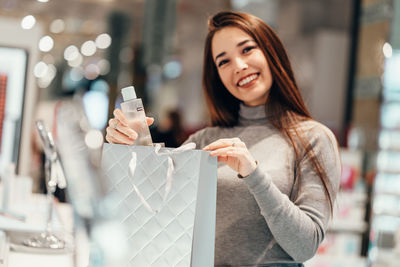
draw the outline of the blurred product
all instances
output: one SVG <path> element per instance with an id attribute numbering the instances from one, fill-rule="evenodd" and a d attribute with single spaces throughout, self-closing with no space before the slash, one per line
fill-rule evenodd
<path id="1" fill-rule="evenodd" d="M 39 120 L 36 123 L 36 127 L 40 136 L 46 159 L 45 164 L 45 181 L 47 192 L 47 196 L 49 203 L 48 207 L 47 226 L 45 231 L 36 236 L 26 239 L 23 243 L 25 246 L 39 249 L 48 249 L 61 250 L 65 248 L 65 241 L 54 235 L 52 227 L 54 198 L 53 194 L 58 184 L 60 188 L 66 188 L 66 182 L 63 170 L 60 164 L 59 158 L 53 138 L 50 132 L 47 131 L 43 121 Z"/>
<path id="2" fill-rule="evenodd" d="M 120 219 L 118 210 L 110 209 L 115 204 L 115 198 L 113 194 L 107 193 L 107 182 L 99 165 L 98 156 L 103 144 L 103 138 L 101 132 L 91 128 L 88 120 L 84 112 L 82 101 L 78 96 L 72 101 L 64 101 L 59 110 L 58 116 L 57 127 L 60 155 L 68 184 L 67 190 L 69 198 L 75 212 L 75 232 L 74 257 L 76 262 L 82 261 L 81 257 L 87 246 L 86 242 L 79 242 L 85 234 L 89 237 L 90 247 L 89 266 L 96 267 L 100 267 L 123 266 L 121 262 L 126 262 L 127 252 L 126 232 L 123 226 L 119 222 Z M 86 261 L 85 265 L 81 264 L 77 264 L 74 266 L 88 266 Z"/>

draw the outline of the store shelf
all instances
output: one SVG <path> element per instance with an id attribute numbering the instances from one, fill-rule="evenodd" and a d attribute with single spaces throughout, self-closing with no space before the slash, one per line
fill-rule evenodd
<path id="1" fill-rule="evenodd" d="M 339 220 L 333 220 L 330 227 L 328 231 L 335 233 L 340 232 L 345 232 L 363 234 L 367 229 L 368 225 L 366 222 L 362 221 L 357 221 Z"/>
<path id="2" fill-rule="evenodd" d="M 304 262 L 305 267 L 359 267 L 366 267 L 367 265 L 367 259 L 363 257 L 356 256 L 338 257 L 338 255 L 317 255 L 305 263 Z"/>
<path id="3" fill-rule="evenodd" d="M 400 265 L 400 250 L 398 249 L 383 249 L 381 248 L 377 249 L 375 248 L 370 250 L 369 256 L 371 264 L 371 267 L 399 267 Z"/>

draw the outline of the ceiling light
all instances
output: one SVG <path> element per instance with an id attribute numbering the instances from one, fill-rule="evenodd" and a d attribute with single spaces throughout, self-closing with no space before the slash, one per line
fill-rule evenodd
<path id="1" fill-rule="evenodd" d="M 75 59 L 71 60 L 68 61 L 68 65 L 71 67 L 78 67 L 82 64 L 83 60 L 83 59 L 82 55 L 78 53 L 78 54 Z"/>
<path id="2" fill-rule="evenodd" d="M 50 64 L 48 65 L 47 74 L 46 74 L 48 78 L 52 80 L 56 76 L 57 72 L 57 71 L 56 67 L 52 64 Z"/>
<path id="3" fill-rule="evenodd" d="M 53 39 L 49 36 L 43 36 L 39 41 L 39 50 L 43 52 L 47 52 L 51 50 L 53 48 L 54 44 L 54 43 Z"/>
<path id="4" fill-rule="evenodd" d="M 71 45 L 67 47 L 64 52 L 64 56 L 65 60 L 70 61 L 75 60 L 79 55 L 79 51 L 77 47 L 73 45 Z"/>
<path id="5" fill-rule="evenodd" d="M 41 61 L 34 66 L 34 76 L 38 78 L 44 77 L 47 73 L 48 69 L 48 65 L 45 63 Z"/>
<path id="6" fill-rule="evenodd" d="M 109 47 L 111 45 L 112 39 L 109 34 L 105 33 L 101 34 L 97 37 L 95 42 L 97 47 L 100 49 L 105 49 Z"/>
<path id="7" fill-rule="evenodd" d="M 26 29 L 31 29 L 35 25 L 36 21 L 35 17 L 31 15 L 28 15 L 24 17 L 21 22 L 21 26 L 22 28 L 28 30 Z"/>
<path id="8" fill-rule="evenodd" d="M 95 54 L 96 50 L 96 46 L 95 42 L 90 40 L 90 41 L 85 41 L 81 47 L 81 53 L 86 56 L 91 56 Z"/>
<path id="9" fill-rule="evenodd" d="M 383 51 L 383 53 L 386 58 L 390 58 L 392 55 L 392 47 L 389 43 L 385 42 L 385 44 L 384 44 L 382 49 Z"/>

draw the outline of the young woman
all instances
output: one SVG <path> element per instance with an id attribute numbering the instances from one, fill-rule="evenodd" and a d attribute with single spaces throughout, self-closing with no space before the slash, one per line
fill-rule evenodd
<path id="1" fill-rule="evenodd" d="M 212 127 L 208 127 L 197 132 L 186 141 L 195 142 L 198 148 L 210 151 L 211 156 L 217 156 L 219 161 L 218 176 L 215 258 L 215 266 L 302 266 L 303 262 L 313 257 L 324 237 L 332 213 L 340 178 L 340 161 L 336 139 L 330 130 L 318 122 L 312 120 L 298 89 L 285 49 L 276 34 L 261 19 L 248 14 L 232 12 L 221 12 L 209 19 L 209 30 L 205 45 L 203 77 L 203 85 L 211 117 Z M 121 111 L 117 109 L 114 113 L 115 117 L 110 120 L 106 138 L 111 143 L 133 144 L 137 134 L 127 127 L 126 120 Z M 148 124 L 152 123 L 152 119 L 148 119 Z"/>

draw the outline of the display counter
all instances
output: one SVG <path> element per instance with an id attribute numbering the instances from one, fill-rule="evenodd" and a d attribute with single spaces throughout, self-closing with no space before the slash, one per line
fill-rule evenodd
<path id="1" fill-rule="evenodd" d="M 17 214 L 25 216 L 24 222 L 8 216 L 0 215 L 0 228 L 5 238 L 0 245 L 0 266 L 16 267 L 25 266 L 35 267 L 36 266 L 45 267 L 49 266 L 66 267 L 70 267 L 74 266 L 74 254 L 73 217 L 73 210 L 69 204 L 61 203 L 56 203 L 53 207 L 53 217 L 51 223 L 51 228 L 56 236 L 65 241 L 65 249 L 50 249 L 32 248 L 23 244 L 24 240 L 38 235 L 46 230 L 49 203 L 46 195 L 38 194 L 33 194 L 25 200 L 11 206 L 10 211 Z M 88 253 L 84 254 L 86 259 L 78 261 L 82 263 L 78 266 L 87 266 L 88 262 Z M 83 251 L 80 251 L 81 256 Z"/>

